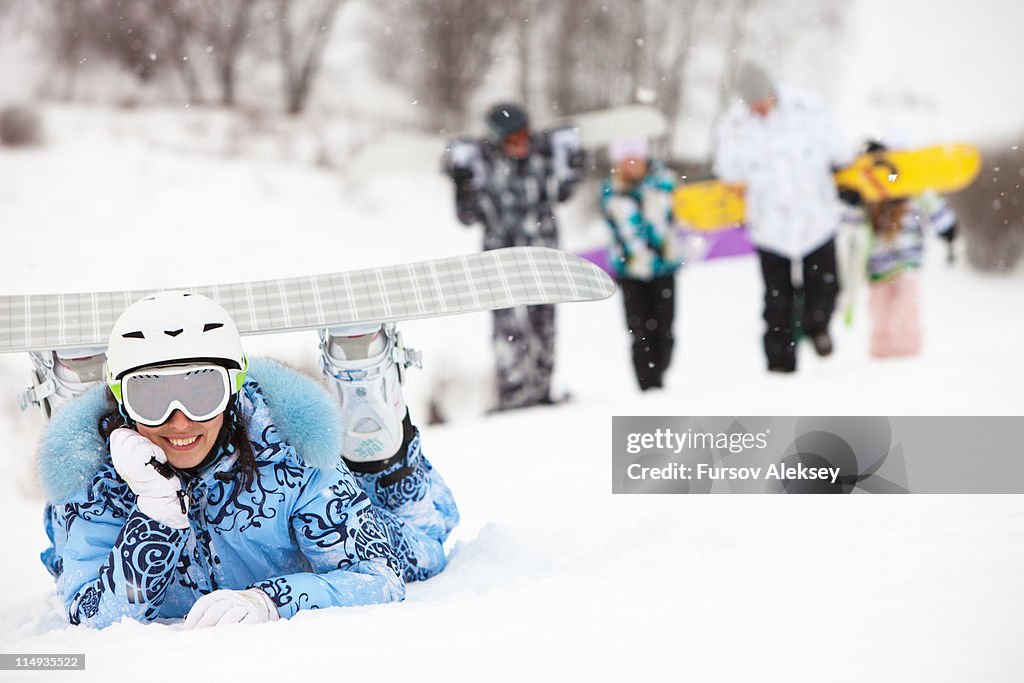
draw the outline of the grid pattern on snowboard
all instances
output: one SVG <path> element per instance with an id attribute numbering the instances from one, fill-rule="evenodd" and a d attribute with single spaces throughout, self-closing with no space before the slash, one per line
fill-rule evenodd
<path id="1" fill-rule="evenodd" d="M 214 298 L 230 313 L 242 335 L 317 328 L 354 322 L 395 321 L 524 305 L 604 299 L 614 292 L 614 284 L 599 268 L 581 258 L 558 250 L 535 247 L 516 247 L 457 257 L 394 266 L 305 277 L 211 286 L 181 287 Z M 0 351 L 105 346 L 114 321 L 129 304 L 159 290 L 135 290 L 131 291 L 70 294 L 0 296 Z"/>

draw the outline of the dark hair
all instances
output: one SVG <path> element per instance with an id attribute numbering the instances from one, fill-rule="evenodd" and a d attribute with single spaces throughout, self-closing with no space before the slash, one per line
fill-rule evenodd
<path id="1" fill-rule="evenodd" d="M 236 409 L 236 403 L 231 401 L 224 413 L 225 420 L 211 450 L 211 456 L 228 445 L 239 454 L 235 466 L 240 477 L 241 488 L 249 488 L 258 474 L 254 452 L 248 437 L 248 417 Z M 99 418 L 97 424 L 98 434 L 107 442 L 112 432 L 121 427 L 135 428 L 129 424 L 113 396 L 108 390 L 106 394 L 107 406 L 106 411 Z"/>

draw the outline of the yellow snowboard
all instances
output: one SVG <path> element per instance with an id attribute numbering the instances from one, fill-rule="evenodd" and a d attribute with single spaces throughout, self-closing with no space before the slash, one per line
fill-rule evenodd
<path id="1" fill-rule="evenodd" d="M 980 151 L 974 146 L 967 144 L 951 144 L 904 151 L 884 151 L 860 155 L 854 163 L 835 174 L 837 186 L 857 190 L 865 201 L 870 202 L 914 196 L 930 190 L 945 194 L 966 188 L 977 176 L 981 167 Z M 681 186 L 674 194 L 674 210 L 677 220 L 693 229 L 708 231 L 720 230 L 742 223 L 744 219 L 743 186 L 714 181 L 704 181 Z"/>
<path id="2" fill-rule="evenodd" d="M 743 196 L 744 186 L 712 180 L 681 185 L 675 192 L 673 199 L 673 208 L 676 219 L 688 228 L 703 231 L 716 231 L 743 223 L 745 210 Z"/>
<path id="3" fill-rule="evenodd" d="M 906 151 L 883 151 L 866 154 L 857 158 L 854 163 L 836 174 L 836 183 L 841 188 L 850 188 L 858 191 L 865 202 L 875 202 L 914 196 L 930 190 L 942 193 L 950 193 L 964 189 L 977 177 L 981 166 L 981 157 L 978 149 L 968 143 L 936 146 Z"/>

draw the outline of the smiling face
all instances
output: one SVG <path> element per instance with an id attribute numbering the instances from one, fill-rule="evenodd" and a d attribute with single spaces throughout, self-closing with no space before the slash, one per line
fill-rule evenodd
<path id="1" fill-rule="evenodd" d="M 191 421 L 181 410 L 175 410 L 166 422 L 158 426 L 152 427 L 141 424 L 136 425 L 138 432 L 160 447 L 173 467 L 180 469 L 188 469 L 199 465 L 207 456 L 213 448 L 224 421 L 224 414 L 220 413 L 215 417 L 204 422 Z"/>

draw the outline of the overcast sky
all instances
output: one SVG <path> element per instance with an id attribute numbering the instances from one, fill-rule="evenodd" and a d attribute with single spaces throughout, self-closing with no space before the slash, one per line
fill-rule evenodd
<path id="1" fill-rule="evenodd" d="M 915 143 L 956 139 L 985 141 L 1024 137 L 1024 1 L 1011 0 L 858 0 L 851 12 L 851 56 L 838 76 L 845 80 L 837 104 L 837 119 L 851 136 L 894 129 L 910 131 Z"/>

